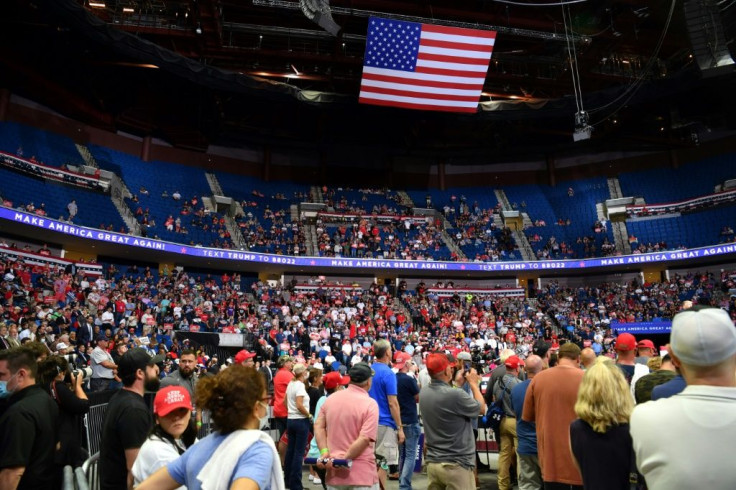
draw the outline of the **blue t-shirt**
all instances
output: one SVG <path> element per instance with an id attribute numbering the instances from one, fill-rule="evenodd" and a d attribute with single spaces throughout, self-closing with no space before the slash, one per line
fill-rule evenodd
<path id="1" fill-rule="evenodd" d="M 416 379 L 405 373 L 396 373 L 397 383 L 397 388 L 398 392 L 397 397 L 399 405 L 402 424 L 416 424 L 419 422 L 418 417 L 416 395 L 420 394 Z"/>
<path id="2" fill-rule="evenodd" d="M 397 429 L 389 408 L 388 396 L 397 396 L 397 385 L 396 376 L 388 365 L 379 362 L 375 362 L 371 365 L 375 373 L 369 394 L 377 403 L 379 408 L 379 425 L 389 426 L 394 429 Z"/>
<path id="3" fill-rule="evenodd" d="M 215 432 L 196 443 L 181 456 L 167 466 L 168 471 L 172 478 L 178 483 L 185 486 L 190 490 L 201 490 L 201 482 L 197 480 L 197 476 L 217 448 L 227 436 L 219 433 Z M 269 490 L 271 481 L 271 469 L 273 464 L 279 464 L 274 460 L 272 450 L 265 442 L 257 441 L 241 456 L 229 481 L 228 488 L 232 485 L 233 481 L 243 477 L 248 478 L 256 482 L 261 490 Z"/>
<path id="4" fill-rule="evenodd" d="M 524 455 L 537 455 L 537 448 L 536 423 L 523 421 L 521 417 L 523 410 L 524 402 L 527 389 L 532 379 L 527 379 L 512 388 L 510 396 L 513 409 L 516 415 L 517 423 L 516 429 L 518 440 L 517 453 Z"/>

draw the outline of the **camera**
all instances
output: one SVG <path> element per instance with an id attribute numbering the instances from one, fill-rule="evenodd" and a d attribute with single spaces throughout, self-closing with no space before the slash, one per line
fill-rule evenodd
<path id="1" fill-rule="evenodd" d="M 76 364 L 77 354 L 75 353 L 71 353 L 67 354 L 61 354 L 60 356 L 65 359 L 66 359 L 68 363 L 72 364 Z"/>
<path id="2" fill-rule="evenodd" d="M 85 368 L 76 369 L 72 371 L 72 373 L 75 377 L 81 375 L 83 380 L 92 376 L 92 368 L 90 367 L 83 367 Z"/>
<path id="3" fill-rule="evenodd" d="M 65 382 L 70 383 L 72 382 L 72 376 L 76 377 L 80 376 L 83 380 L 92 377 L 92 367 L 87 367 L 76 369 L 71 369 L 71 365 L 67 373 L 64 380 Z"/>

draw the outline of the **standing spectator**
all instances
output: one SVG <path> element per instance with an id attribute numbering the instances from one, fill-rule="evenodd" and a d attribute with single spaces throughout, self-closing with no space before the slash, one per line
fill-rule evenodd
<path id="1" fill-rule="evenodd" d="M 646 364 L 639 364 L 635 362 L 635 351 L 637 343 L 635 337 L 629 333 L 621 333 L 616 339 L 615 345 L 616 355 L 616 364 L 622 371 L 631 389 L 631 393 L 633 398 L 635 385 L 638 379 L 649 373 L 649 369 Z"/>
<path id="2" fill-rule="evenodd" d="M 155 418 L 155 427 L 141 447 L 131 471 L 134 478 L 134 484 L 137 485 L 150 476 L 160 468 L 177 459 L 189 447 L 196 441 L 196 430 L 191 419 L 192 406 L 189 392 L 181 386 L 170 386 L 160 389 L 156 394 L 153 404 L 153 410 Z"/>
<path id="3" fill-rule="evenodd" d="M 287 427 L 288 446 L 284 464 L 285 481 L 291 490 L 302 490 L 302 462 L 307 442 L 312 416 L 309 412 L 309 396 L 306 390 L 306 384 L 308 373 L 306 366 L 300 363 L 293 366 L 293 377 L 286 390 L 286 400 L 288 412 Z"/>
<path id="4" fill-rule="evenodd" d="M 648 339 L 642 339 L 637 343 L 637 347 L 638 355 L 635 359 L 635 363 L 646 365 L 648 361 L 651 357 L 655 356 L 656 351 L 654 343 Z"/>
<path id="5" fill-rule="evenodd" d="M 379 490 L 379 481 L 376 470 L 374 447 L 377 435 L 379 412 L 377 404 L 368 394 L 372 381 L 373 371 L 368 363 L 360 362 L 353 365 L 349 371 L 350 383 L 346 390 L 335 392 L 329 396 L 321 407 L 315 425 L 315 435 L 322 459 L 352 459 L 352 468 L 337 468 L 327 464 L 327 478 L 328 488 L 372 490 Z"/>
<path id="6" fill-rule="evenodd" d="M 16 348 L 0 351 L 0 397 L 9 396 L 6 409 L 0 419 L 0 485 L 3 490 L 59 488 L 60 476 L 54 460 L 57 438 L 58 406 L 42 388 L 36 384 L 37 365 L 35 353 L 26 348 Z"/>
<path id="7" fill-rule="evenodd" d="M 523 408 L 527 390 L 531 380 L 544 368 L 542 358 L 533 354 L 525 360 L 525 368 L 527 379 L 516 385 L 511 392 L 511 400 L 517 423 L 517 437 L 518 441 L 517 450 L 518 477 L 519 490 L 540 490 L 543 486 L 542 474 L 537 451 L 537 445 L 536 424 L 522 420 Z"/>
<path id="8" fill-rule="evenodd" d="M 653 390 L 657 387 L 664 384 L 673 379 L 676 375 L 675 369 L 670 354 L 665 354 L 661 360 L 661 364 L 659 369 L 639 379 L 635 387 L 635 402 L 638 404 L 653 400 L 652 399 Z"/>
<path id="9" fill-rule="evenodd" d="M 76 202 L 73 198 L 68 204 L 67 207 L 69 218 L 67 220 L 71 222 L 75 217 L 77 215 L 78 209 Z"/>
<path id="10" fill-rule="evenodd" d="M 255 361 L 256 353 L 250 352 L 246 350 L 241 350 L 235 355 L 234 362 L 237 364 L 241 364 L 247 367 L 255 368 Z"/>
<path id="11" fill-rule="evenodd" d="M 58 434 L 58 447 L 56 457 L 57 463 L 74 467 L 81 466 L 88 455 L 83 448 L 81 439 L 83 420 L 83 416 L 88 413 L 90 404 L 87 396 L 83 389 L 83 375 L 79 373 L 75 374 L 66 358 L 59 355 L 53 355 L 38 364 L 39 384 L 54 400 L 59 409 Z M 69 383 L 65 382 L 65 378 L 69 379 Z"/>
<path id="12" fill-rule="evenodd" d="M 373 343 L 374 359 L 372 367 L 375 372 L 369 393 L 371 397 L 377 402 L 379 409 L 379 424 L 375 448 L 378 467 L 378 474 L 382 488 L 385 488 L 388 469 L 390 465 L 398 465 L 399 459 L 399 444 L 404 443 L 405 437 L 401 421 L 399 404 L 397 398 L 397 385 L 396 376 L 388 365 L 392 357 L 392 351 L 390 341 L 380 338 Z"/>
<path id="13" fill-rule="evenodd" d="M 521 382 L 518 377 L 520 370 L 524 363 L 517 355 L 511 355 L 504 363 L 506 374 L 493 385 L 493 396 L 494 402 L 500 400 L 504 411 L 504 416 L 501 421 L 500 428 L 498 467 L 498 482 L 499 490 L 510 490 L 511 486 L 510 470 L 515 459 L 516 449 L 518 445 L 516 422 L 516 416 L 511 399 L 511 392 L 514 387 Z"/>
<path id="14" fill-rule="evenodd" d="M 307 456 L 311 458 L 320 458 L 320 453 L 317 442 L 316 429 L 317 420 L 321 412 L 321 408 L 328 396 L 333 395 L 336 391 L 343 390 L 350 382 L 350 377 L 341 375 L 339 371 L 333 371 L 323 376 L 323 381 L 325 393 L 317 402 L 314 414 L 315 434 L 310 443 L 309 452 Z M 327 488 L 326 479 L 326 471 L 324 467 L 315 465 L 316 476 L 311 479 L 315 485 L 321 484 L 324 490 Z"/>
<path id="15" fill-rule="evenodd" d="M 257 489 L 284 490 L 284 482 L 274 442 L 267 433 L 259 429 L 268 415 L 267 395 L 262 376 L 254 369 L 237 364 L 219 372 L 216 376 L 204 377 L 198 385 L 196 404 L 211 413 L 214 425 L 219 429 L 198 442 L 177 459 L 170 463 L 138 486 L 136 490 L 173 490 L 182 485 L 191 490 L 198 490 L 202 488 Z"/>
<path id="16" fill-rule="evenodd" d="M 90 390 L 94 392 L 103 391 L 110 388 L 110 384 L 114 381 L 114 370 L 118 368 L 108 350 L 109 340 L 105 334 L 101 332 L 97 339 L 97 345 L 93 350 L 91 354 L 91 359 L 92 375 L 90 381 Z"/>
<path id="17" fill-rule="evenodd" d="M 729 314 L 720 309 L 695 307 L 674 316 L 670 340 L 670 346 L 673 363 L 680 368 L 688 386 L 678 396 L 639 405 L 633 411 L 630 423 L 638 470 L 644 475 L 649 489 L 654 490 L 678 488 L 706 488 L 710 490 L 733 489 L 736 481 L 736 467 L 733 463 L 733 442 L 736 437 L 736 330 Z"/>
<path id="18" fill-rule="evenodd" d="M 680 393 L 686 388 L 686 382 L 681 372 L 681 370 L 678 366 L 674 364 L 674 360 L 672 360 L 672 369 L 674 372 L 672 376 L 664 382 L 656 386 L 651 389 L 651 399 L 652 401 L 671 397 Z M 664 374 L 665 378 L 668 374 Z M 665 365 L 664 360 L 663 361 L 663 365 Z"/>
<path id="19" fill-rule="evenodd" d="M 405 352 L 398 352 L 393 366 L 398 370 L 397 376 L 397 397 L 400 409 L 401 422 L 405 436 L 405 442 L 399 446 L 402 464 L 399 468 L 399 490 L 412 490 L 412 479 L 417 453 L 418 444 L 421 431 L 419 423 L 417 408 L 419 389 L 415 374 L 417 370 L 410 355 Z"/>
<path id="20" fill-rule="evenodd" d="M 194 351 L 190 349 L 186 349 L 181 352 L 179 359 L 178 369 L 167 376 L 161 382 L 161 387 L 176 386 L 181 386 L 185 388 L 189 394 L 191 400 L 194 396 L 198 378 L 195 373 L 197 365 L 196 355 Z"/>
<path id="21" fill-rule="evenodd" d="M 277 365 L 279 369 L 274 377 L 273 413 L 274 423 L 274 429 L 279 430 L 279 439 L 286 430 L 287 424 L 287 419 L 288 411 L 285 399 L 287 388 L 294 376 L 292 371 L 294 360 L 290 355 L 286 354 L 280 356 L 277 361 Z"/>
<path id="22" fill-rule="evenodd" d="M 419 405 L 424 421 L 427 451 L 426 455 L 429 489 L 465 490 L 475 488 L 474 470 L 476 449 L 471 420 L 485 413 L 486 405 L 479 387 L 480 377 L 473 368 L 465 376 L 472 390 L 473 396 L 468 395 L 465 391 L 453 388 L 450 383 L 453 378 L 453 367 L 445 354 L 433 353 L 426 358 L 426 367 L 432 379 L 431 383 L 420 392 Z"/>
<path id="23" fill-rule="evenodd" d="M 100 455 L 100 489 L 105 490 L 119 489 L 126 490 L 132 486 L 133 480 L 131 470 L 140 449 L 152 427 L 152 419 L 150 411 L 143 398 L 145 391 L 157 391 L 160 384 L 158 367 L 153 359 L 143 348 L 134 348 L 124 354 L 118 367 L 118 374 L 122 381 L 124 387 L 114 394 L 109 403 L 103 421 Z"/>
<path id="24" fill-rule="evenodd" d="M 489 389 L 487 389 L 485 397 L 486 404 L 490 406 L 492 402 L 493 392 L 492 388 L 506 373 L 505 360 L 516 353 L 513 349 L 503 349 L 500 353 L 499 357 L 501 364 L 492 371 L 488 384 Z"/>
<path id="25" fill-rule="evenodd" d="M 181 386 L 185 388 L 189 394 L 190 400 L 194 399 L 196 386 L 199 379 L 195 372 L 197 365 L 196 355 L 194 351 L 190 349 L 186 349 L 181 352 L 178 365 L 178 369 L 162 379 L 161 383 L 161 387 L 177 386 Z M 202 427 L 202 416 L 200 410 L 194 411 L 193 409 L 192 414 L 194 417 L 197 428 Z"/>
<path id="26" fill-rule="evenodd" d="M 582 349 L 581 354 L 581 359 L 582 369 L 586 370 L 594 365 L 597 357 L 595 352 L 591 347 L 587 347 Z"/>
<path id="27" fill-rule="evenodd" d="M 629 480 L 633 455 L 631 437 L 629 433 L 629 418 L 634 405 L 633 401 L 628 394 L 630 390 L 621 370 L 608 357 L 600 357 L 592 367 L 585 372 L 574 409 L 579 418 L 570 424 L 570 450 L 581 471 L 585 490 L 618 490 L 631 488 Z M 607 456 L 603 459 L 599 456 L 603 454 Z"/>
<path id="28" fill-rule="evenodd" d="M 263 362 L 259 369 L 259 371 L 263 374 L 267 389 L 268 394 L 272 396 L 274 390 L 273 385 L 274 375 L 271 368 L 271 358 L 266 358 Z"/>
<path id="29" fill-rule="evenodd" d="M 538 453 L 545 489 L 559 489 L 582 488 L 582 478 L 573 460 L 569 450 L 569 424 L 577 418 L 574 409 L 580 384 L 584 373 L 580 368 L 580 347 L 568 341 L 559 348 L 557 365 L 541 372 L 532 379 L 526 394 L 522 416 L 523 420 L 536 423 L 537 431 Z"/>

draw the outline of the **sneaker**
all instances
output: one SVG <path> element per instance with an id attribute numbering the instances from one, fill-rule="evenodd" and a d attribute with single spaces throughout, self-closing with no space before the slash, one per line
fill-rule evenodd
<path id="1" fill-rule="evenodd" d="M 309 481 L 314 481 L 315 478 L 314 475 L 310 474 L 309 475 L 308 477 Z"/>
<path id="2" fill-rule="evenodd" d="M 313 483 L 317 485 L 321 485 L 321 479 L 318 477 L 314 477 L 313 479 Z"/>

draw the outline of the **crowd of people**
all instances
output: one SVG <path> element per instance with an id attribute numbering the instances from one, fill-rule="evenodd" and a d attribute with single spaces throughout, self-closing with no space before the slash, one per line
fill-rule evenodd
<path id="1" fill-rule="evenodd" d="M 134 482 L 142 488 L 202 487 L 202 478 L 231 487 L 239 479 L 252 480 L 261 488 L 302 488 L 302 459 L 310 444 L 316 460 L 310 480 L 315 486 L 385 488 L 387 478 L 398 478 L 401 489 L 410 488 L 420 419 L 425 436 L 427 473 L 431 488 L 476 488 L 477 482 L 476 433 L 489 406 L 500 404 L 498 484 L 503 490 L 516 480 L 521 488 L 622 488 L 611 483 L 629 477 L 632 447 L 637 449 L 637 467 L 652 488 L 666 488 L 658 454 L 663 448 L 646 440 L 654 433 L 644 426 L 656 418 L 644 402 L 721 374 L 723 383 L 736 350 L 730 339 L 736 307 L 731 295 L 734 274 L 690 273 L 657 284 L 636 282 L 572 288 L 550 281 L 531 299 L 473 293 L 451 283 L 387 286 L 349 287 L 313 277 L 304 285 L 244 281 L 237 273 L 215 276 L 131 268 L 122 272 L 113 266 L 96 279 L 58 269 L 5 260 L 1 286 L 6 292 L 0 310 L 0 397 L 4 402 L 0 419 L 0 488 L 53 488 L 61 464 L 79 465 L 87 455 L 81 450 L 80 417 L 89 408 L 88 393 L 113 390 L 102 431 L 100 465 L 103 488 L 122 488 Z M 177 339 L 179 332 L 226 332 L 247 334 L 253 346 L 227 358 L 205 343 Z M 651 341 L 620 332 L 626 323 L 674 319 L 671 346 L 657 349 Z M 211 415 L 217 431 L 195 443 L 204 410 Z M 710 329 L 697 335 L 711 343 L 694 345 L 689 329 L 710 326 L 722 342 L 712 341 Z M 696 389 L 699 398 L 730 399 L 732 387 L 717 393 Z M 271 410 L 277 443 L 261 429 Z M 613 457 L 603 461 L 587 456 L 610 447 Z M 152 410 L 144 401 L 145 392 L 155 393 Z M 491 373 L 484 397 L 480 375 Z M 715 306 L 711 311 L 690 307 L 690 302 Z M 43 424 L 28 426 L 33 417 L 44 418 Z M 340 465 L 343 459 L 353 460 L 350 470 Z M 646 423 L 636 424 L 638 412 Z"/>

